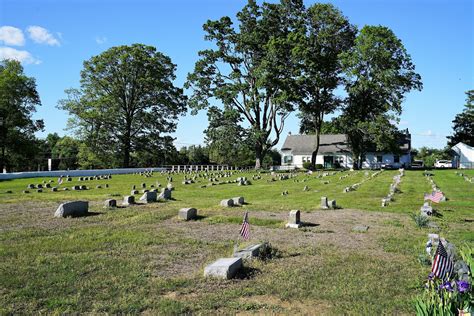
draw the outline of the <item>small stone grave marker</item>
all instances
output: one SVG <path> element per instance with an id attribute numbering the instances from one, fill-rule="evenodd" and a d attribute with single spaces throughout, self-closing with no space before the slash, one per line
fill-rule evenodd
<path id="1" fill-rule="evenodd" d="M 71 202 L 67 202 L 60 205 L 56 211 L 54 215 L 54 217 L 59 217 L 78 216 L 82 216 L 87 215 L 88 212 L 89 202 L 85 201 L 73 201 Z"/>
<path id="2" fill-rule="evenodd" d="M 303 225 L 302 224 L 300 220 L 300 211 L 298 210 L 291 210 L 289 214 L 289 217 L 288 222 L 285 226 L 285 227 L 294 228 L 299 228 Z"/>
<path id="3" fill-rule="evenodd" d="M 229 279 L 233 278 L 242 267 L 243 266 L 242 262 L 242 258 L 222 258 L 209 265 L 205 267 L 204 272 L 204 277 L 214 277 L 224 279 Z"/>
<path id="4" fill-rule="evenodd" d="M 197 217 L 197 210 L 194 208 L 183 208 L 179 210 L 178 214 L 178 218 L 186 221 L 194 219 Z"/>

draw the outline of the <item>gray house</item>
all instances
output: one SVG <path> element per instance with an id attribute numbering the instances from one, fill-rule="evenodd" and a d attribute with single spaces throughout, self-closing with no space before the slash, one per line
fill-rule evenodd
<path id="1" fill-rule="evenodd" d="M 353 166 L 353 158 L 346 134 L 325 134 L 320 136 L 320 146 L 316 160 L 316 164 L 320 164 L 327 168 L 339 167 L 350 168 Z M 289 134 L 286 139 L 281 149 L 282 161 L 282 166 L 302 168 L 304 162 L 311 162 L 311 157 L 315 147 L 316 139 L 316 135 L 293 135 Z M 385 165 L 390 165 L 396 168 L 410 166 L 411 160 L 411 137 L 407 129 L 399 141 L 400 149 L 400 153 L 379 152 L 374 149 L 368 151 L 365 156 L 362 163 L 362 167 L 371 169 L 380 168 Z"/>

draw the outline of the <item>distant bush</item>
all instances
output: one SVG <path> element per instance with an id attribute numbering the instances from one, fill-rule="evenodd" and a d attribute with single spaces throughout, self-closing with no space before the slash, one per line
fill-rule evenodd
<path id="1" fill-rule="evenodd" d="M 309 170 L 313 169 L 312 168 L 312 166 L 311 162 L 304 162 L 303 164 L 303 168 Z"/>
<path id="2" fill-rule="evenodd" d="M 316 164 L 315 168 L 316 166 L 316 169 L 323 169 L 323 165 L 321 164 Z"/>

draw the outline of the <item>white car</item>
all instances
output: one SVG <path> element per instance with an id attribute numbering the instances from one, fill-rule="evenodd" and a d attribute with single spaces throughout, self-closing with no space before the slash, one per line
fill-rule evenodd
<path id="1" fill-rule="evenodd" d="M 435 168 L 452 168 L 452 162 L 448 160 L 437 160 L 434 165 Z"/>

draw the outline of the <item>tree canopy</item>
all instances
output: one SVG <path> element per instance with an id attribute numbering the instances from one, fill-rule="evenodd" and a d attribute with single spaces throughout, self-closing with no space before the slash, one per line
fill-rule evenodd
<path id="1" fill-rule="evenodd" d="M 22 170 L 29 164 L 28 160 L 33 159 L 36 154 L 36 150 L 35 146 L 30 146 L 37 141 L 33 133 L 44 129 L 44 125 L 43 120 L 32 120 L 32 114 L 36 111 L 36 107 L 41 105 L 40 99 L 36 87 L 36 83 L 34 78 L 28 77 L 24 74 L 22 65 L 17 61 L 10 60 L 4 60 L 0 62 L 0 144 L 1 148 L 0 159 L 0 170 L 6 169 L 8 170 L 20 168 Z"/>
<path id="2" fill-rule="evenodd" d="M 319 137 L 325 116 L 334 112 L 341 104 L 341 98 L 335 95 L 335 91 L 343 82 L 343 69 L 340 56 L 343 52 L 347 52 L 352 46 L 355 38 L 356 30 L 336 7 L 330 4 L 319 4 L 313 5 L 306 10 L 300 11 L 299 15 L 303 22 L 298 30 L 295 43 L 294 56 L 297 65 L 298 73 L 296 78 L 299 89 L 299 113 L 302 129 L 316 135 L 311 163 L 314 169 L 319 146 Z"/>
<path id="3" fill-rule="evenodd" d="M 456 115 L 454 120 L 452 121 L 453 125 L 453 135 L 447 137 L 449 146 L 453 146 L 460 142 L 462 142 L 470 146 L 474 146 L 474 90 L 470 90 L 466 92 L 466 102 L 465 107 L 462 112 Z"/>
<path id="4" fill-rule="evenodd" d="M 237 14 L 238 25 L 235 26 L 230 17 L 224 17 L 215 21 L 207 21 L 204 25 L 205 39 L 214 43 L 216 47 L 199 52 L 200 59 L 196 62 L 194 71 L 188 75 L 186 87 L 192 89 L 192 95 L 190 99 L 190 106 L 195 111 L 209 107 L 211 98 L 216 99 L 226 106 L 236 110 L 250 126 L 254 143 L 255 167 L 259 169 L 266 153 L 278 143 L 286 118 L 295 109 L 296 87 L 293 78 L 294 65 L 291 56 L 290 46 L 293 24 L 292 14 L 294 7 L 302 4 L 298 1 L 284 1 L 279 4 L 264 3 L 260 6 L 253 0 L 249 0 L 247 5 Z"/>
<path id="5" fill-rule="evenodd" d="M 402 110 L 402 103 L 406 93 L 414 89 L 422 90 L 421 76 L 415 72 L 415 66 L 402 43 L 389 28 L 381 26 L 364 26 L 356 38 L 355 44 L 350 51 L 342 54 L 343 62 L 347 76 L 346 90 L 348 95 L 341 119 L 342 125 L 348 135 L 350 144 L 353 152 L 356 165 L 361 163 L 360 159 L 371 145 L 375 145 L 377 150 L 383 150 L 389 148 L 396 149 L 398 138 L 400 133 L 394 123 L 398 120 Z"/>
<path id="6" fill-rule="evenodd" d="M 176 65 L 172 63 L 170 58 L 159 52 L 154 47 L 141 44 L 113 47 L 83 63 L 85 68 L 81 71 L 81 88 L 66 90 L 67 98 L 59 102 L 59 108 L 66 110 L 70 113 L 71 117 L 69 126 L 75 130 L 88 147 L 89 154 L 83 151 L 83 155 L 91 157 L 99 165 L 105 161 L 111 161 L 118 155 L 122 159 L 114 164 L 128 167 L 131 163 L 132 153 L 140 152 L 144 153 L 151 152 L 158 153 L 165 145 L 165 134 L 175 131 L 178 116 L 186 111 L 186 99 L 181 88 L 174 86 Z"/>

